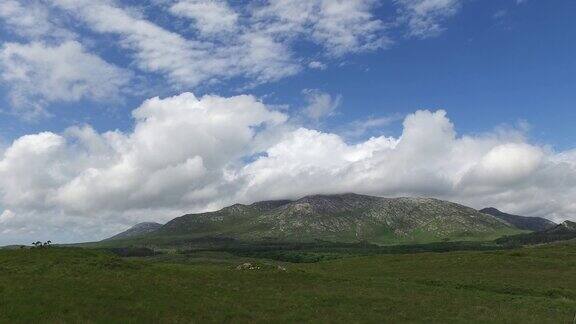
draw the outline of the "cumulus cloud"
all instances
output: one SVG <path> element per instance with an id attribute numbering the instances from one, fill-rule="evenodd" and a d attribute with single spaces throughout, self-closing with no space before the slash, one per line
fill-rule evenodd
<path id="1" fill-rule="evenodd" d="M 246 166 L 243 171 L 251 180 L 244 193 L 251 201 L 266 194 L 275 197 L 296 197 L 317 192 L 356 192 L 389 196 L 407 195 L 432 196 L 464 203 L 478 208 L 495 205 L 511 212 L 548 217 L 555 220 L 574 218 L 573 189 L 576 173 L 572 154 L 552 152 L 544 148 L 521 141 L 515 134 L 499 132 L 475 137 L 457 135 L 445 112 L 419 111 L 405 118 L 401 137 L 376 137 L 355 145 L 348 145 L 337 135 L 303 129 L 287 134 L 284 139 L 267 150 L 267 155 Z"/>
<path id="2" fill-rule="evenodd" d="M 0 49 L 0 79 L 11 88 L 10 94 L 13 107 L 28 118 L 34 118 L 45 113 L 44 106 L 51 102 L 64 102 L 77 101 L 82 99 L 97 100 L 106 100 L 117 97 L 122 88 L 127 85 L 130 79 L 130 73 L 117 67 L 86 51 L 82 45 L 75 41 L 67 41 L 59 45 L 50 45 L 40 42 L 35 42 L 27 44 L 13 43 L 5 43 Z"/>
<path id="3" fill-rule="evenodd" d="M 513 132 L 498 131 L 478 136 L 458 135 L 444 111 L 418 111 L 404 118 L 402 135 L 395 137 L 378 136 L 352 145 L 336 134 L 295 125 L 286 114 L 274 110 L 251 96 L 222 97 L 206 96 L 199 98 L 188 92 L 174 97 L 149 99 L 133 112 L 135 127 L 129 132 L 114 131 L 99 133 L 89 126 L 73 127 L 60 134 L 47 132 L 23 136 L 9 145 L 0 158 L 0 228 L 12 241 L 38 233 L 62 240 L 85 240 L 102 238 L 139 221 L 164 221 L 184 213 L 216 209 L 232 203 L 285 198 L 296 198 L 307 194 L 353 192 L 386 196 L 431 196 L 467 204 L 477 208 L 495 206 L 510 212 L 547 217 L 554 220 L 575 219 L 576 155 L 574 151 L 558 152 L 530 143 Z"/>
<path id="4" fill-rule="evenodd" d="M 188 209 L 207 208 L 224 200 L 228 202 L 234 186 L 230 181 L 233 177 L 231 171 L 242 158 L 251 154 L 276 126 L 281 126 L 287 118 L 284 114 L 270 110 L 251 96 L 240 96 L 229 98 L 206 96 L 199 99 L 188 93 L 165 99 L 153 98 L 148 100 L 132 113 L 136 121 L 133 132 L 125 133 L 116 131 L 99 134 L 88 126 L 70 128 L 62 134 L 48 132 L 24 136 L 16 140 L 6 149 L 0 162 L 0 205 L 19 216 L 8 222 L 15 227 L 21 226 L 21 219 L 34 219 L 25 226 L 28 231 L 51 224 L 57 228 L 72 223 L 71 227 L 84 229 L 88 238 L 119 224 L 133 222 L 134 217 L 145 218 L 173 216 Z M 84 219 L 89 219 L 92 226 L 99 221 L 105 224 L 91 229 L 84 228 Z M 45 216 L 46 220 L 36 221 L 38 215 Z"/>

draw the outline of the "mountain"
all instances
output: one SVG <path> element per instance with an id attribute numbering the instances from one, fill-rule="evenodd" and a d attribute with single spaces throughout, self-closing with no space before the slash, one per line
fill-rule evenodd
<path id="1" fill-rule="evenodd" d="M 535 232 L 543 231 L 549 229 L 554 228 L 557 224 L 551 221 L 544 218 L 536 217 L 528 217 L 509 214 L 502 212 L 495 208 L 486 208 L 481 210 L 479 212 L 491 215 L 507 222 L 521 230 L 527 230 Z"/>
<path id="2" fill-rule="evenodd" d="M 132 238 L 142 236 L 153 232 L 157 230 L 162 227 L 162 224 L 151 222 L 144 222 L 135 225 L 127 230 L 105 240 L 118 240 Z"/>
<path id="3" fill-rule="evenodd" d="M 265 240 L 304 242 L 319 240 L 338 242 L 354 242 L 365 241 L 374 243 L 425 242 L 445 240 L 459 240 L 479 238 L 493 238 L 508 234 L 514 234 L 519 232 L 514 226 L 493 216 L 481 213 L 471 208 L 453 203 L 429 198 L 385 198 L 353 194 L 319 195 L 309 196 L 293 201 L 288 200 L 259 202 L 249 205 L 238 204 L 213 212 L 186 215 L 173 219 L 146 237 L 153 239 L 165 239 L 169 237 L 195 239 L 212 237 L 233 239 L 246 241 Z"/>
<path id="4" fill-rule="evenodd" d="M 501 238 L 495 241 L 500 244 L 517 245 L 526 245 L 541 244 L 576 239 L 576 222 L 566 221 L 546 230 L 538 232 L 508 236 Z"/>

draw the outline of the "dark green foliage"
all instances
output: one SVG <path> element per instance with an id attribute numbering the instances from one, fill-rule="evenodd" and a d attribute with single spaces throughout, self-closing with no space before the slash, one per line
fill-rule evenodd
<path id="1" fill-rule="evenodd" d="M 496 240 L 496 243 L 503 245 L 514 246 L 541 244 L 576 239 L 576 223 L 568 221 L 567 221 L 554 227 L 544 231 L 503 237 Z"/>
<path id="2" fill-rule="evenodd" d="M 576 239 L 576 232 L 574 233 L 531 233 L 508 236 L 503 237 L 496 240 L 496 243 L 507 246 L 514 246 L 531 245 L 549 243 L 560 241 L 564 241 L 569 240 Z"/>
<path id="3" fill-rule="evenodd" d="M 439 252 L 437 253 L 460 251 L 487 251 L 508 249 L 507 246 L 499 245 L 489 242 L 442 242 L 423 244 L 380 246 L 366 243 L 365 242 L 353 244 L 326 242 L 319 241 L 315 243 L 294 243 L 284 242 L 268 243 L 241 244 L 230 247 L 217 249 L 218 251 L 227 252 L 237 256 L 268 259 L 288 262 L 303 263 L 310 263 L 339 258 L 355 256 L 363 256 L 385 254 L 409 254 L 431 252 Z"/>
<path id="4" fill-rule="evenodd" d="M 33 248 L 47 248 L 51 246 L 52 242 L 49 240 L 45 242 L 38 241 L 34 242 L 31 244 Z"/>
<path id="5" fill-rule="evenodd" d="M 143 247 L 125 247 L 123 248 L 113 248 L 107 249 L 107 250 L 116 255 L 123 257 L 147 257 L 155 255 L 159 253 L 151 249 Z"/>

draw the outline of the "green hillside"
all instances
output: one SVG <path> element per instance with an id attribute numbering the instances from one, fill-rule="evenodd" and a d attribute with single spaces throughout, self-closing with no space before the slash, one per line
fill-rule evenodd
<path id="1" fill-rule="evenodd" d="M 493 216 L 481 213 L 471 208 L 446 201 L 426 198 L 384 198 L 353 194 L 321 195 L 310 196 L 294 201 L 274 201 L 260 202 L 249 205 L 237 204 L 215 212 L 185 215 L 174 219 L 155 231 L 140 237 L 140 241 L 160 245 L 203 238 L 224 238 L 245 241 L 267 241 L 274 240 L 286 242 L 311 242 L 319 240 L 335 242 L 367 242 L 381 244 L 412 243 L 421 243 L 452 240 L 489 240 L 506 235 L 521 233 L 519 229 Z"/>
<path id="2" fill-rule="evenodd" d="M 473 322 L 528 323 L 571 323 L 576 307 L 576 245 L 570 243 L 550 246 L 501 251 L 434 253 L 350 257 L 309 264 L 278 263 L 270 261 L 236 257 L 232 255 L 204 252 L 193 255 L 164 255 L 148 258 L 124 259 L 102 252 L 77 248 L 58 248 L 0 251 L 0 323 L 118 323 L 263 322 L 374 322 L 469 323 Z M 251 266 L 239 266 L 245 262 L 251 262 Z"/>

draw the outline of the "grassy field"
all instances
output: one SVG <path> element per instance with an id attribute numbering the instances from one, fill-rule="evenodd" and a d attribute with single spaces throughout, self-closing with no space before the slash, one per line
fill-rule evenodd
<path id="1" fill-rule="evenodd" d="M 471 322 L 572 323 L 576 310 L 576 244 L 572 243 L 509 250 L 379 255 L 348 257 L 314 263 L 287 263 L 239 257 L 225 252 L 206 251 L 189 254 L 161 255 L 148 258 L 123 259 L 105 252 L 78 248 L 58 248 L 0 251 L 0 323 L 36 322 L 47 323 L 149 323 L 233 322 L 406 322 L 467 323 Z M 248 261 L 260 269 L 238 270 L 236 266 Z"/>

